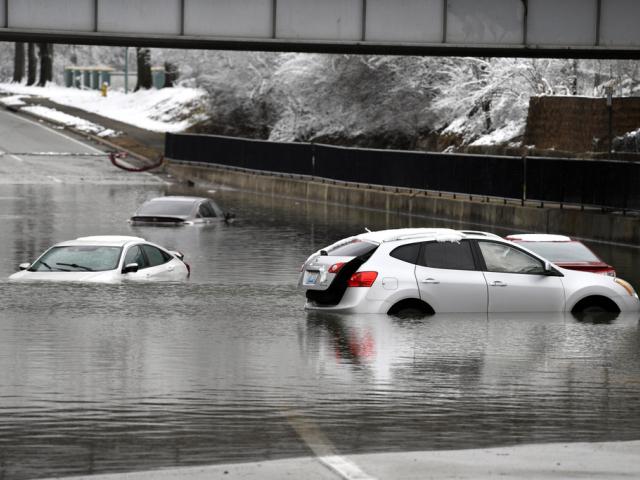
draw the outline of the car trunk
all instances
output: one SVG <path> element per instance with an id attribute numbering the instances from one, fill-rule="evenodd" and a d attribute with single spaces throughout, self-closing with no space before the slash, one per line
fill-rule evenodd
<path id="1" fill-rule="evenodd" d="M 306 290 L 306 298 L 316 304 L 330 306 L 338 304 L 346 291 L 349 279 L 371 255 L 378 248 L 376 244 L 365 242 L 355 242 L 349 245 L 338 248 L 328 254 L 324 251 L 319 255 L 311 257 L 304 265 L 300 280 L 300 286 Z M 354 255 L 336 255 L 332 253 L 354 253 Z"/>
<path id="2" fill-rule="evenodd" d="M 178 225 L 184 223 L 185 219 L 177 216 L 135 216 L 130 219 L 134 223 L 144 223 L 157 225 L 161 224 L 168 225 Z"/>

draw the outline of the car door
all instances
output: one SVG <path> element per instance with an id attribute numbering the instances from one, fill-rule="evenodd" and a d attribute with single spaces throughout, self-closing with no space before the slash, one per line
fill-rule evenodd
<path id="1" fill-rule="evenodd" d="M 555 312 L 564 311 L 565 305 L 565 296 L 564 289 L 560 276 L 549 275 L 545 270 L 543 261 L 513 246 L 499 242 L 479 240 L 478 244 L 484 263 L 484 273 L 487 283 L 489 295 L 488 312 Z"/>
<path id="2" fill-rule="evenodd" d="M 176 280 L 179 272 L 175 269 L 179 266 L 177 260 L 169 254 L 154 246 L 146 244 L 143 244 L 141 247 L 149 263 L 149 267 L 147 269 L 147 279 L 157 281 Z"/>
<path id="3" fill-rule="evenodd" d="M 138 271 L 123 274 L 123 279 L 135 281 L 147 280 L 148 276 L 148 270 L 149 264 L 142 250 L 141 245 L 134 245 L 129 247 L 125 254 L 123 264 L 123 268 L 128 265 L 134 263 L 138 264 Z"/>
<path id="4" fill-rule="evenodd" d="M 415 270 L 415 274 L 421 298 L 431 306 L 436 313 L 464 313 L 487 312 L 487 285 L 483 272 L 478 269 L 477 261 L 472 248 L 471 242 L 464 240 L 459 242 L 440 242 L 434 241 L 422 243 Z"/>

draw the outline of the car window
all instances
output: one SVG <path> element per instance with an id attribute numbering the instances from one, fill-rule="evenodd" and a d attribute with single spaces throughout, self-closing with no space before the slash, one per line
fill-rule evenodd
<path id="1" fill-rule="evenodd" d="M 418 255 L 420 251 L 421 243 L 413 243 L 411 244 L 403 245 L 393 250 L 390 254 L 391 257 L 413 264 L 416 264 L 418 259 Z"/>
<path id="2" fill-rule="evenodd" d="M 167 258 L 162 251 L 157 248 L 150 245 L 142 245 L 142 250 L 143 248 L 145 254 L 149 261 L 150 266 L 156 266 L 161 265 L 167 262 L 171 257 Z"/>
<path id="3" fill-rule="evenodd" d="M 139 269 L 143 269 L 149 266 L 147 261 L 140 247 L 136 245 L 131 247 L 127 252 L 123 265 L 125 266 L 132 263 L 137 263 Z"/>
<path id="4" fill-rule="evenodd" d="M 201 204 L 198 211 L 200 216 L 205 218 L 216 217 L 215 213 L 211 207 L 207 202 Z"/>
<path id="5" fill-rule="evenodd" d="M 479 241 L 478 243 L 481 251 L 488 271 L 493 272 L 515 273 L 540 274 L 544 273 L 544 266 L 543 262 L 534 257 L 508 245 L 492 242 Z"/>
<path id="6" fill-rule="evenodd" d="M 217 217 L 223 216 L 223 212 L 222 211 L 216 203 L 212 201 L 209 201 L 208 204 L 215 214 L 215 216 L 219 216 Z"/>
<path id="7" fill-rule="evenodd" d="M 426 242 L 422 244 L 422 248 L 418 260 L 418 265 L 433 268 L 464 270 L 475 270 L 476 268 L 473 256 L 470 242 L 466 241 L 456 242 L 434 242 Z"/>
<path id="8" fill-rule="evenodd" d="M 365 241 L 355 240 L 347 244 L 340 246 L 328 252 L 330 256 L 359 256 L 367 254 L 371 252 L 377 248 L 377 244 L 372 243 Z"/>
<path id="9" fill-rule="evenodd" d="M 142 205 L 136 213 L 137 216 L 172 216 L 170 215 L 189 216 L 194 206 L 194 201 L 158 200 L 153 200 Z"/>

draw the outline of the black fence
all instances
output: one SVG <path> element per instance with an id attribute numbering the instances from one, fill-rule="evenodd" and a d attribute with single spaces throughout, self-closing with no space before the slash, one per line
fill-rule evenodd
<path id="1" fill-rule="evenodd" d="M 182 134 L 166 134 L 165 156 L 177 160 L 213 164 L 264 171 L 312 176 L 341 181 L 511 199 L 529 200 L 627 210 L 640 210 L 640 163 L 608 160 L 582 160 L 529 157 L 516 157 L 413 152 L 347 148 L 305 143 L 281 143 L 208 135 Z"/>

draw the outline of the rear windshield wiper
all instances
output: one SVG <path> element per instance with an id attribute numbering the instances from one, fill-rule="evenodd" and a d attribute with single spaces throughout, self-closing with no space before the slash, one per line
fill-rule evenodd
<path id="1" fill-rule="evenodd" d="M 66 263 L 56 262 L 56 265 L 67 266 L 75 268 L 78 268 L 87 271 L 93 271 L 93 269 L 80 265 L 73 263 Z"/>

